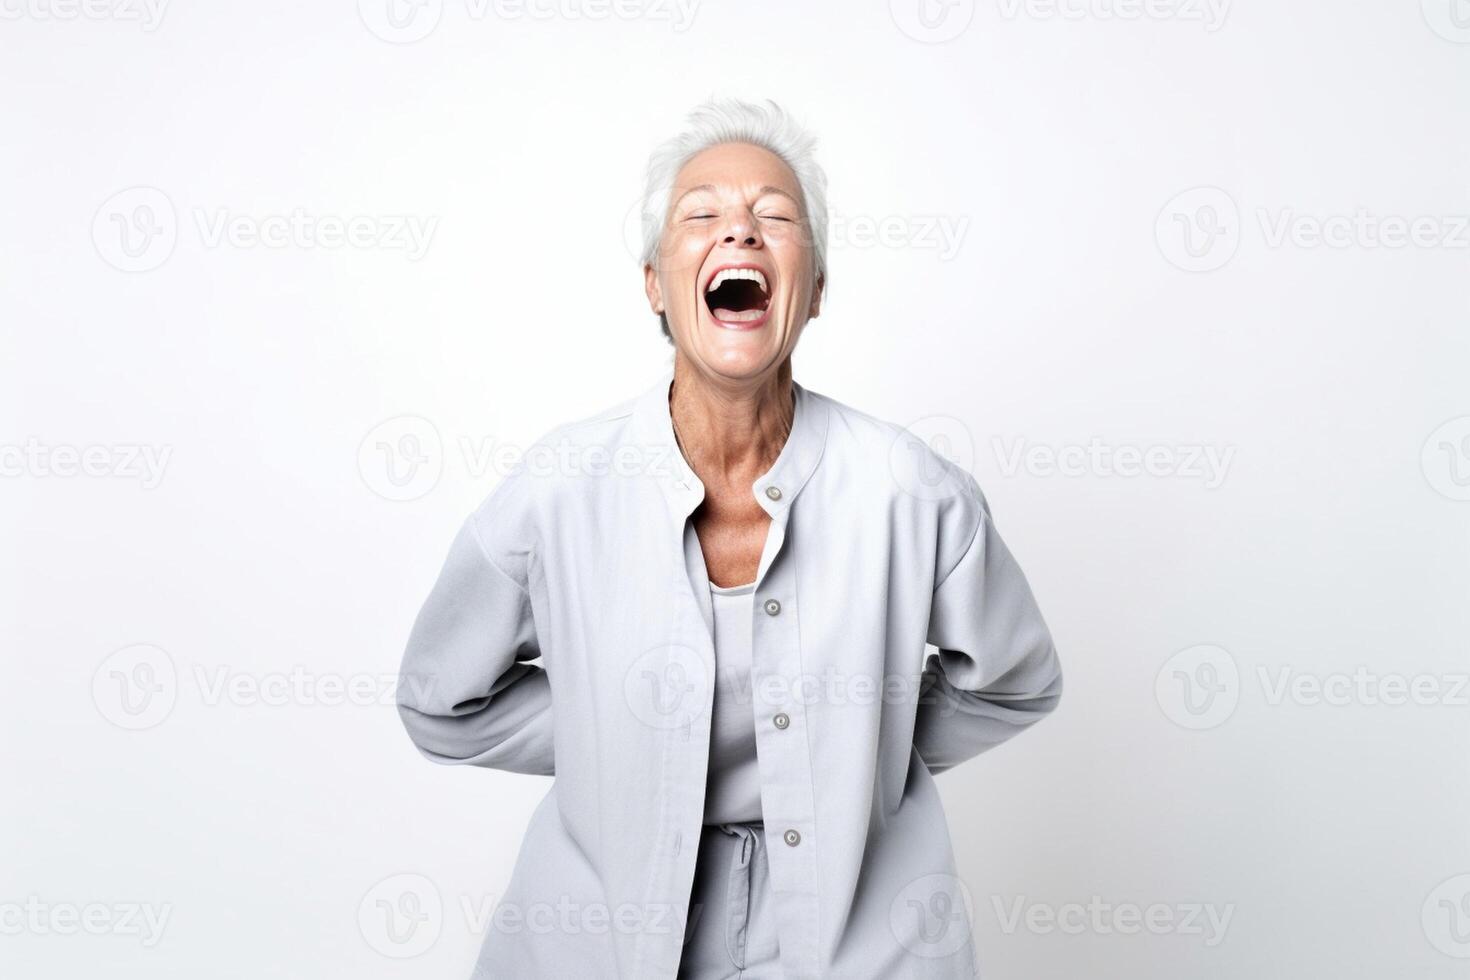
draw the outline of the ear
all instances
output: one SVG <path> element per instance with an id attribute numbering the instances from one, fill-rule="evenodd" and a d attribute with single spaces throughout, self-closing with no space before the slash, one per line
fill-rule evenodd
<path id="1" fill-rule="evenodd" d="M 824 291 L 825 281 L 824 277 L 818 276 L 812 295 L 808 316 L 808 319 L 816 319 L 820 313 L 820 309 Z"/>
<path id="2" fill-rule="evenodd" d="M 656 314 L 666 313 L 657 274 L 652 266 L 646 264 L 644 268 L 645 282 L 645 292 L 652 312 Z"/>

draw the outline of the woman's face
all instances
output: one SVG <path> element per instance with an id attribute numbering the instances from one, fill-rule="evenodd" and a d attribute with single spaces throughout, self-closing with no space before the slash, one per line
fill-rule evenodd
<path id="1" fill-rule="evenodd" d="M 807 320 L 818 315 L 821 289 L 814 281 L 814 261 L 807 219 L 801 205 L 801 190 L 793 172 L 776 154 L 751 144 L 731 143 L 708 148 L 690 159 L 678 174 L 661 242 L 658 268 L 645 267 L 646 290 L 654 313 L 665 313 L 677 351 L 711 372 L 733 380 L 755 379 L 780 365 L 790 355 Z"/>

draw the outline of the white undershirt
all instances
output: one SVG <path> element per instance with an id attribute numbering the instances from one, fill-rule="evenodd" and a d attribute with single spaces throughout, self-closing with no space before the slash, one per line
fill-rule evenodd
<path id="1" fill-rule="evenodd" d="M 762 821 L 753 700 L 751 686 L 753 611 L 755 582 L 729 587 L 710 585 L 714 618 L 714 641 L 716 672 L 704 817 L 704 824 Z"/>

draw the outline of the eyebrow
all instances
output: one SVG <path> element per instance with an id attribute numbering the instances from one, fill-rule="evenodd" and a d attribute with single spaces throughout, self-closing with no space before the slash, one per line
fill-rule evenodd
<path id="1" fill-rule="evenodd" d="M 786 191 L 770 185 L 765 185 L 760 188 L 759 196 L 774 194 L 785 197 L 800 207 L 800 202 L 792 195 Z M 682 200 L 690 194 L 702 191 L 713 191 L 717 189 L 712 184 L 702 184 L 688 189 L 675 200 L 673 207 L 677 207 Z"/>

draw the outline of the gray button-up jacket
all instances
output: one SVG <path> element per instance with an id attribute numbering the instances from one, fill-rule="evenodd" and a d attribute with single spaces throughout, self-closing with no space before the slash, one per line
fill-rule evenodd
<path id="1" fill-rule="evenodd" d="M 691 518 L 704 489 L 676 446 L 668 404 L 670 369 L 645 393 L 602 413 L 547 432 L 464 523 L 410 635 L 399 684 L 399 713 L 415 745 L 432 761 L 555 776 L 527 830 L 511 880 L 487 929 L 475 977 L 674 979 L 681 952 L 701 830 L 715 669 L 707 572 Z M 970 929 L 934 775 L 1001 743 L 1055 708 L 1062 689 L 1059 659 L 1025 577 L 998 534 L 976 480 L 903 429 L 795 384 L 795 418 L 787 442 L 752 494 L 772 520 L 755 582 L 751 699 L 783 974 L 788 978 L 954 978 L 974 976 Z"/>

